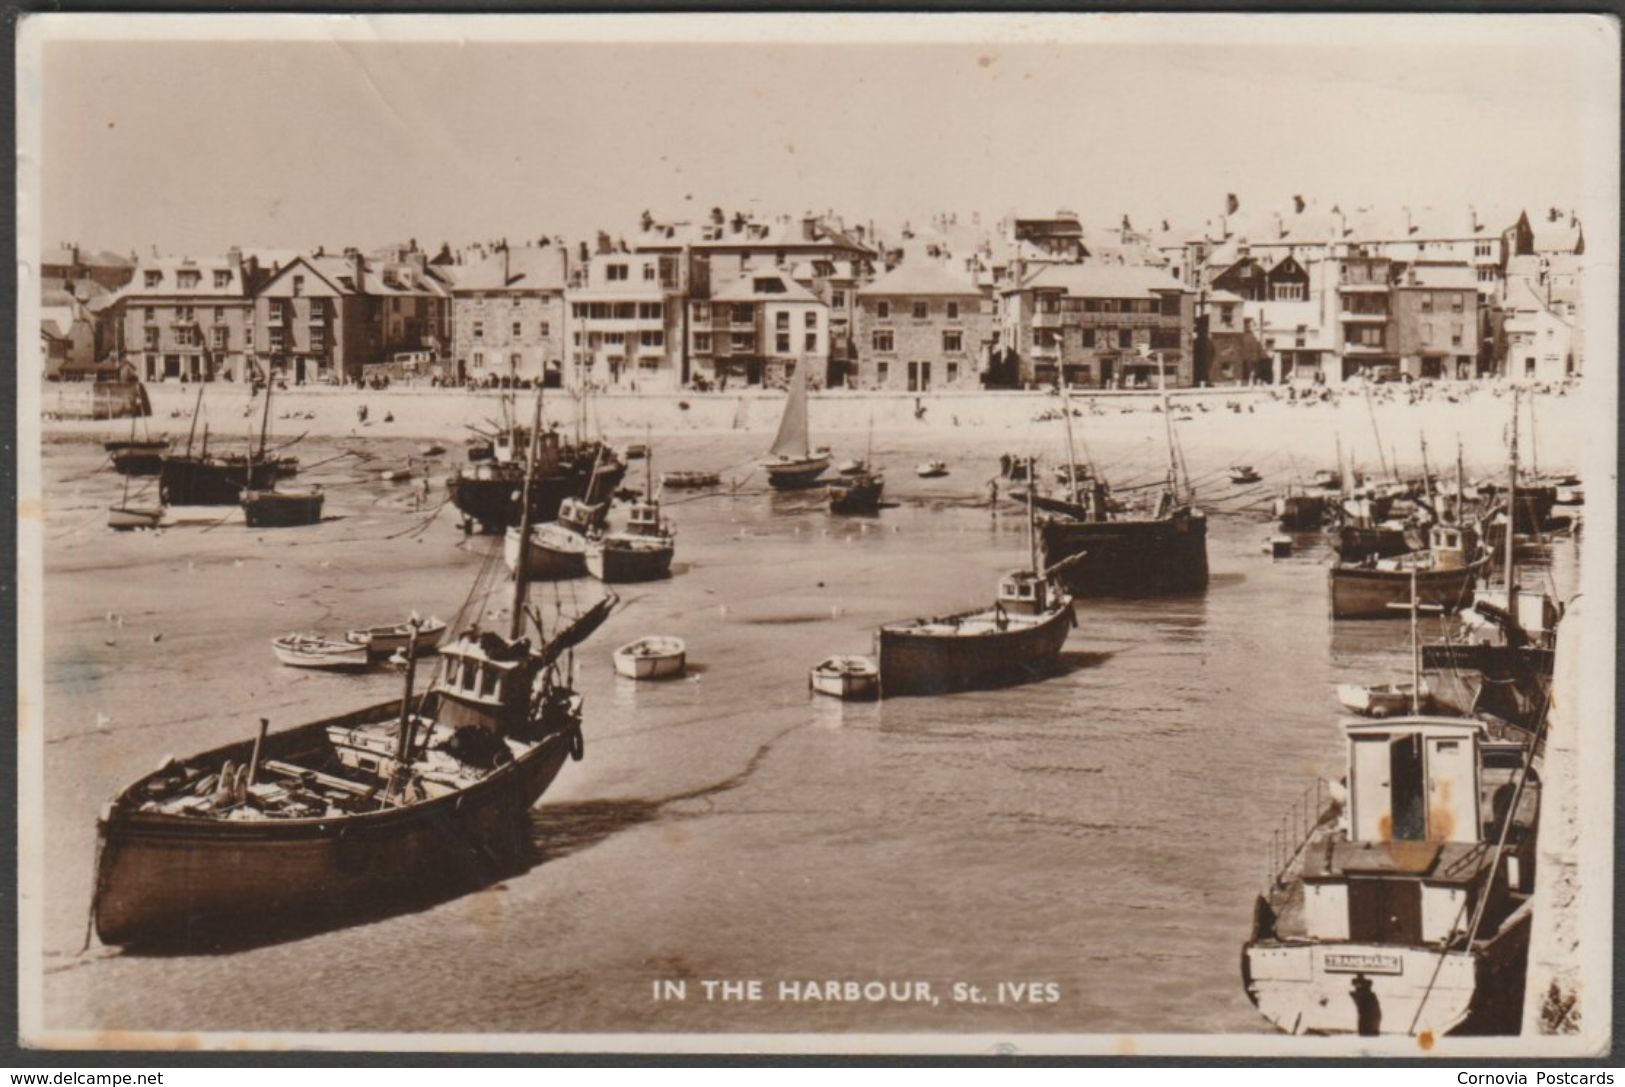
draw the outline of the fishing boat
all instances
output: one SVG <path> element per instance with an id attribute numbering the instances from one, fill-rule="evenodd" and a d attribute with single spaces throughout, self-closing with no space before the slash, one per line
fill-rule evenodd
<path id="1" fill-rule="evenodd" d="M 133 425 L 131 439 L 104 442 L 104 449 L 109 455 L 115 471 L 123 475 L 157 475 L 161 471 L 164 455 L 173 443 L 168 439 L 135 440 Z"/>
<path id="2" fill-rule="evenodd" d="M 530 490 L 531 519 L 534 525 L 555 520 L 564 498 L 582 494 L 595 469 L 598 474 L 599 486 L 613 492 L 624 475 L 625 465 L 611 449 L 596 441 L 564 445 L 555 431 L 544 431 L 537 445 L 539 466 Z M 521 460 L 503 460 L 493 457 L 470 461 L 447 479 L 447 490 L 454 505 L 462 513 L 465 531 L 472 531 L 476 524 L 483 533 L 500 533 L 521 521 L 520 499 L 527 469 Z"/>
<path id="3" fill-rule="evenodd" d="M 994 606 L 935 618 L 924 618 L 884 624 L 877 630 L 878 660 L 882 696 L 934 694 L 1023 682 L 1051 675 L 1057 670 L 1060 650 L 1075 622 L 1071 596 L 1053 585 L 1052 572 L 1039 566 L 1032 505 L 1028 505 L 1030 568 L 1011 572 L 999 580 Z"/>
<path id="4" fill-rule="evenodd" d="M 1063 570 L 1062 586 L 1075 595 L 1128 597 L 1204 591 L 1208 582 L 1206 514 L 1191 502 L 1189 476 L 1183 472 L 1167 403 L 1166 387 L 1162 382 L 1163 416 L 1169 462 L 1166 479 L 1139 490 L 1138 508 L 1117 508 L 1098 472 L 1091 478 L 1087 495 L 1075 487 L 1068 508 L 1040 519 L 1038 534 L 1043 564 Z M 1070 460 L 1074 462 L 1071 411 L 1064 412 Z M 1068 561 L 1087 554 L 1087 562 Z"/>
<path id="5" fill-rule="evenodd" d="M 313 486 L 302 490 L 290 491 L 270 489 L 251 489 L 243 491 L 240 501 L 247 526 L 251 528 L 290 527 L 313 525 L 321 521 L 325 495 L 321 487 Z"/>
<path id="6" fill-rule="evenodd" d="M 414 652 L 427 653 L 438 647 L 449 626 L 443 621 L 432 617 L 425 621 L 390 624 L 354 629 L 347 632 L 346 639 L 350 643 L 364 646 L 371 658 L 387 657 L 405 650 L 410 642 L 414 644 Z"/>
<path id="7" fill-rule="evenodd" d="M 284 665 L 297 668 L 334 671 L 354 671 L 366 668 L 369 663 L 367 646 L 346 640 L 336 639 L 317 633 L 291 633 L 274 638 L 271 643 L 276 657 Z"/>
<path id="8" fill-rule="evenodd" d="M 1232 465 L 1229 470 L 1229 479 L 1232 484 L 1239 485 L 1247 485 L 1262 482 L 1262 476 L 1250 465 Z"/>
<path id="9" fill-rule="evenodd" d="M 673 678 L 682 676 L 686 668 L 686 645 L 680 638 L 656 635 L 643 637 L 613 650 L 612 659 L 616 674 L 630 679 L 643 680 Z"/>
<path id="10" fill-rule="evenodd" d="M 692 470 L 667 471 L 662 477 L 662 486 L 667 489 L 699 489 L 718 486 L 721 480 L 720 473 Z"/>
<path id="11" fill-rule="evenodd" d="M 159 471 L 160 497 L 164 505 L 202 506 L 239 504 L 244 490 L 270 490 L 278 476 L 278 466 L 264 454 L 271 393 L 267 386 L 259 449 L 246 455 L 210 456 L 208 450 L 209 428 L 204 425 L 200 452 L 194 455 L 193 450 L 205 387 L 200 384 L 184 453 L 164 453 Z"/>
<path id="12" fill-rule="evenodd" d="M 508 636 L 469 626 L 435 655 L 439 665 L 425 692 L 414 694 L 418 657 L 408 657 L 403 696 L 272 734 L 262 716 L 258 735 L 181 760 L 169 759 L 116 796 L 100 816 L 92 920 L 105 944 L 175 944 L 194 949 L 212 932 L 238 939 L 300 923 L 327 927 L 430 895 L 441 897 L 480 885 L 523 863 L 529 847 L 528 813 L 569 759 L 584 755 L 582 701 L 558 661 L 602 624 L 617 601 L 610 594 L 549 639 L 541 639 L 540 614 L 525 606 L 525 577 L 516 578 Z M 527 637 L 527 622 L 536 626 L 537 643 Z"/>
<path id="13" fill-rule="evenodd" d="M 123 494 L 119 503 L 108 508 L 108 524 L 113 531 L 126 531 L 157 528 L 161 521 L 164 513 L 162 506 L 132 506 L 130 502 L 130 478 L 135 472 L 123 471 Z M 134 445 L 135 423 L 132 415 L 130 445 Z"/>
<path id="14" fill-rule="evenodd" d="M 631 443 L 626 447 L 625 456 L 626 460 L 642 459 L 648 455 L 649 447 L 647 443 Z"/>
<path id="15" fill-rule="evenodd" d="M 1320 528 L 1325 519 L 1328 507 L 1325 495 L 1290 488 L 1274 502 L 1274 510 L 1279 526 L 1287 531 L 1312 531 Z"/>
<path id="16" fill-rule="evenodd" d="M 845 655 L 826 658 L 811 669 L 809 680 L 810 688 L 816 693 L 847 700 L 863 700 L 878 697 L 880 690 L 879 667 L 872 657 Z"/>
<path id="17" fill-rule="evenodd" d="M 946 462 L 939 460 L 932 460 L 916 465 L 916 475 L 920 478 L 939 478 L 948 475 Z"/>
<path id="18" fill-rule="evenodd" d="M 531 580 L 561 580 L 586 575 L 586 553 L 591 536 L 603 529 L 608 509 L 608 502 L 592 503 L 570 496 L 562 501 L 555 521 L 532 527 L 527 572 Z M 505 532 L 504 559 L 510 571 L 517 571 L 519 563 L 519 530 L 516 525 Z"/>
<path id="19" fill-rule="evenodd" d="M 668 576 L 675 551 L 675 532 L 661 515 L 660 505 L 653 488 L 652 450 L 645 457 L 647 497 L 630 505 L 627 528 L 619 531 L 602 531 L 588 540 L 585 556 L 586 569 L 593 577 L 606 582 L 634 582 L 660 579 Z"/>
<path id="20" fill-rule="evenodd" d="M 402 482 L 410 480 L 413 474 L 409 467 L 384 469 L 380 471 L 380 479 L 384 482 Z"/>
<path id="21" fill-rule="evenodd" d="M 884 485 L 884 478 L 882 474 L 865 472 L 855 476 L 843 477 L 832 482 L 828 490 L 829 507 L 831 512 L 841 514 L 874 514 L 879 512 L 881 497 Z"/>
<path id="22" fill-rule="evenodd" d="M 788 397 L 776 436 L 769 450 L 770 457 L 762 462 L 771 486 L 776 489 L 799 489 L 812 486 L 829 466 L 831 459 L 827 451 L 813 451 L 810 445 L 808 423 L 808 398 L 805 365 L 796 364 L 791 375 Z"/>
<path id="23" fill-rule="evenodd" d="M 1325 490 L 1341 490 L 1343 482 L 1343 476 L 1341 470 L 1333 470 L 1321 469 L 1314 472 L 1312 478 L 1312 486 Z"/>
<path id="24" fill-rule="evenodd" d="M 837 467 L 838 475 L 851 477 L 865 474 L 868 470 L 867 462 L 861 458 L 851 458 L 840 463 Z"/>
<path id="25" fill-rule="evenodd" d="M 1490 740 L 1482 722 L 1470 718 L 1411 715 L 1380 720 L 1352 719 L 1343 723 L 1347 755 L 1347 801 L 1321 810 L 1296 845 L 1277 839 L 1268 887 L 1255 903 L 1253 928 L 1242 955 L 1242 985 L 1259 1012 L 1279 1030 L 1292 1034 L 1430 1035 L 1519 1032 L 1532 913 L 1533 870 L 1539 800 L 1538 758 L 1533 744 Z"/>
<path id="26" fill-rule="evenodd" d="M 1390 558 L 1364 560 L 1359 563 L 1337 563 L 1331 568 L 1329 576 L 1333 619 L 1386 619 L 1403 618 L 1413 580 L 1423 609 L 1432 612 L 1455 613 L 1471 604 L 1473 588 L 1484 560 L 1461 565 L 1442 557 L 1433 550 L 1424 550 Z"/>
<path id="27" fill-rule="evenodd" d="M 444 445 L 436 442 L 432 442 L 419 446 L 419 455 L 426 458 L 439 456 L 445 454 L 446 448 Z"/>

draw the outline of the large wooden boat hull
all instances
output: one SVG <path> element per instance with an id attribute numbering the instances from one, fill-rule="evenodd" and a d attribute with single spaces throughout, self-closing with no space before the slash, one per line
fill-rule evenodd
<path id="1" fill-rule="evenodd" d="M 1130 597 L 1204 591 L 1209 575 L 1206 547 L 1206 517 L 1194 509 L 1165 519 L 1090 521 L 1060 518 L 1042 518 L 1038 534 L 1046 568 L 1082 553 L 1087 556 L 1060 571 L 1059 577 L 1067 590 L 1075 595 Z"/>
<path id="2" fill-rule="evenodd" d="M 1406 570 L 1385 570 L 1334 565 L 1329 575 L 1333 619 L 1404 619 L 1408 617 L 1412 588 L 1412 573 Z M 1476 581 L 1477 566 L 1419 571 L 1415 576 L 1417 598 L 1422 609 L 1456 612 L 1472 603 L 1472 590 Z"/>
<path id="3" fill-rule="evenodd" d="M 586 537 L 552 522 L 533 529 L 526 565 L 527 579 L 532 581 L 563 580 L 587 575 L 586 557 L 588 542 Z M 504 559 L 511 573 L 517 573 L 519 557 L 519 533 L 517 528 L 508 528 L 504 542 Z"/>
<path id="4" fill-rule="evenodd" d="M 1319 528 L 1325 519 L 1327 508 L 1327 497 L 1319 495 L 1293 494 L 1284 496 L 1276 501 L 1276 510 L 1279 526 L 1290 531 L 1311 531 Z"/>
<path id="5" fill-rule="evenodd" d="M 842 480 L 829 488 L 829 503 L 831 512 L 845 514 L 866 514 L 878 512 L 884 484 L 882 479 L 865 475 Z"/>
<path id="6" fill-rule="evenodd" d="M 116 809 L 98 821 L 99 853 L 93 911 L 97 934 L 108 945 L 189 943 L 215 936 L 227 940 L 247 940 L 273 927 L 336 924 L 359 915 L 387 912 L 391 898 L 430 887 L 448 891 L 482 883 L 528 847 L 525 815 L 551 783 L 570 754 L 572 735 L 566 730 L 546 736 L 524 754 L 464 790 L 430 801 L 365 814 L 316 819 L 230 821 Z M 268 737 L 264 758 L 286 758 L 317 745 L 326 728 L 388 719 L 400 713 L 398 700 Z M 220 748 L 194 760 L 212 764 L 250 758 L 252 741 Z"/>
<path id="7" fill-rule="evenodd" d="M 588 572 L 598 580 L 609 583 L 637 582 L 663 579 L 669 576 L 675 547 L 669 542 L 655 546 L 621 546 L 596 540 L 586 550 L 585 561 Z"/>
<path id="8" fill-rule="evenodd" d="M 937 694 L 1017 683 L 1045 677 L 1056 672 L 1059 653 L 1076 620 L 1069 602 L 1033 625 L 1013 625 L 1007 630 L 971 635 L 944 635 L 921 633 L 904 624 L 882 625 L 877 636 L 881 694 L 885 697 Z"/>
<path id="9" fill-rule="evenodd" d="M 817 456 L 807 458 L 776 460 L 764 462 L 770 486 L 779 490 L 801 489 L 813 486 L 830 464 L 829 456 Z"/>
<path id="10" fill-rule="evenodd" d="M 525 485 L 523 464 L 515 463 L 479 469 L 476 473 L 459 473 L 447 478 L 447 489 L 452 502 L 470 523 L 477 523 L 482 533 L 495 534 L 518 525 L 521 519 L 521 497 Z M 590 469 L 540 476 L 533 481 L 531 495 L 531 520 L 537 524 L 555 521 L 564 498 L 582 495 L 591 474 Z M 600 468 L 595 489 L 604 494 L 612 493 L 624 477 L 625 467 L 619 464 Z"/>
<path id="11" fill-rule="evenodd" d="M 238 505 L 245 490 L 268 490 L 278 475 L 275 463 L 257 459 L 251 465 L 244 461 L 176 455 L 164 457 L 159 474 L 161 500 L 166 505 L 198 506 L 203 505 Z"/>
<path id="12" fill-rule="evenodd" d="M 1351 991 L 1355 977 L 1369 979 L 1380 1015 L 1376 1030 L 1382 1034 L 1516 1034 L 1520 1027 L 1532 914 L 1526 909 L 1512 916 L 1495 934 L 1471 948 L 1445 952 L 1426 946 L 1271 940 L 1251 940 L 1243 949 L 1242 972 L 1246 992 L 1260 1013 L 1279 1030 L 1291 1034 L 1357 1034 L 1361 1020 Z"/>
<path id="13" fill-rule="evenodd" d="M 115 470 L 122 475 L 141 476 L 158 475 L 161 471 L 164 458 L 170 447 L 170 441 L 165 440 L 151 442 L 129 441 L 109 441 L 104 443 L 104 448 L 109 454 Z"/>
<path id="14" fill-rule="evenodd" d="M 295 527 L 320 523 L 325 496 L 320 491 L 300 492 L 249 491 L 244 493 L 241 503 L 243 507 L 246 524 L 251 528 L 268 527 Z"/>

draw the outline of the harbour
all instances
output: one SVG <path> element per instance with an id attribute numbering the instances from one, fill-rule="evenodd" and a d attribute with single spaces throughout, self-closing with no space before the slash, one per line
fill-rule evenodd
<path id="1" fill-rule="evenodd" d="M 831 516 L 823 489 L 777 493 L 745 466 L 760 457 L 765 431 L 664 433 L 628 427 L 620 442 L 648 439 L 662 467 L 719 473 L 732 486 L 664 496 L 661 511 L 681 535 L 670 578 L 620 587 L 623 604 L 574 658 L 575 686 L 585 699 L 585 759 L 567 764 L 529 819 L 531 853 L 519 870 L 469 894 L 387 908 L 354 924 L 268 941 L 250 930 L 208 954 L 79 953 L 89 904 L 96 812 L 165 753 L 181 755 L 251 736 L 256 715 L 278 728 L 400 695 L 400 675 L 384 668 L 349 677 L 280 669 L 265 646 L 272 634 L 454 613 L 481 564 L 501 561 L 501 536 L 465 535 L 443 492 L 388 485 L 364 463 L 405 461 L 429 434 L 310 436 L 299 447 L 302 481 L 327 493 L 323 523 L 271 531 L 245 529 L 236 510 L 179 510 L 161 532 L 109 533 L 103 513 L 124 482 L 101 466 L 101 438 L 47 443 L 46 851 L 66 860 L 46 871 L 46 1015 L 64 1028 L 389 1031 L 980 1030 L 1092 1032 L 1265 1032 L 1235 973 L 1277 818 L 1311 783 L 1343 772 L 1337 685 L 1405 674 L 1412 658 L 1406 623 L 1331 621 L 1325 581 L 1332 554 L 1321 533 L 1294 533 L 1291 557 L 1273 560 L 1259 548 L 1275 530 L 1269 504 L 1292 477 L 1288 456 L 1231 419 L 1196 411 L 1176 428 L 1207 524 L 1208 585 L 1204 593 L 1078 600 L 1056 674 L 1020 685 L 942 696 L 845 703 L 809 692 L 806 670 L 832 654 L 870 653 L 880 624 L 984 606 L 997 580 L 1028 561 L 1027 510 L 987 492 L 1002 452 L 1018 446 L 1058 459 L 1056 426 L 883 429 L 873 434 L 871 467 L 897 469 L 878 517 Z M 651 999 L 653 979 L 925 979 L 942 1001 L 727 1004 Z M 1144 410 L 1080 424 L 1112 479 L 1156 478 L 1166 464 L 1162 419 Z M 687 678 L 642 684 L 613 674 L 611 649 L 655 630 L 685 640 Z M 531 602 L 548 620 L 592 605 L 606 587 L 580 578 L 532 585 Z M 1014 978 L 1055 984 L 1060 1000 L 972 1005 L 950 999 L 956 983 L 994 988 Z M 1527 576 L 1573 587 L 1574 543 L 1565 535 Z M 871 442 L 863 427 L 822 428 L 815 398 L 812 439 L 847 457 Z M 1393 405 L 1391 418 L 1450 432 L 1467 411 Z M 1542 406 L 1543 451 L 1563 463 L 1562 399 Z M 1496 471 L 1498 433 L 1467 434 L 1475 476 Z M 1246 460 L 1264 476 L 1253 491 L 1230 483 L 1228 466 Z M 920 480 L 906 466 L 944 459 L 947 476 Z M 251 714 L 222 718 L 221 685 Z M 437 485 L 463 452 L 453 444 L 430 477 Z M 1424 634 L 1456 620 L 1426 617 Z"/>

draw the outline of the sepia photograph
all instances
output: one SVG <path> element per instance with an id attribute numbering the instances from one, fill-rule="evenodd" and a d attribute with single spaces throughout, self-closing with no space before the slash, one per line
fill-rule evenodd
<path id="1" fill-rule="evenodd" d="M 1581 14 L 925 14 L 27 15 L 17 24 L 18 970 L 21 1044 L 57 1050 L 1561 1059 L 1606 1055 L 1613 1032 L 1620 33 L 1615 19 Z"/>

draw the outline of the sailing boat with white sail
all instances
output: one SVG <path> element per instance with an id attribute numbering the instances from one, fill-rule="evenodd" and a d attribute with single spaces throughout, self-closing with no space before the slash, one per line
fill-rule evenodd
<path id="1" fill-rule="evenodd" d="M 769 450 L 770 456 L 761 463 L 768 475 L 770 485 L 776 489 L 797 489 L 812 486 L 830 464 L 831 458 L 827 451 L 814 452 L 810 447 L 808 422 L 807 391 L 805 367 L 797 363 L 791 376 L 789 395 L 776 437 Z"/>

